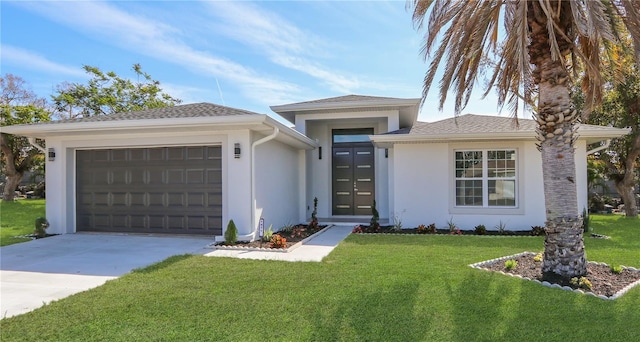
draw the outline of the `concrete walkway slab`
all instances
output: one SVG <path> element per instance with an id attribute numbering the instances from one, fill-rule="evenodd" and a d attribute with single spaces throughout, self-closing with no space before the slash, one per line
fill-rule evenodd
<path id="1" fill-rule="evenodd" d="M 67 234 L 6 246 L 0 248 L 0 318 L 9 317 L 28 312 L 55 300 L 102 285 L 107 281 L 127 273 L 136 268 L 144 267 L 178 254 L 203 254 L 211 250 L 204 248 L 212 241 L 212 237 L 182 237 L 115 234 Z"/>
<path id="2" fill-rule="evenodd" d="M 352 230 L 352 226 L 333 226 L 308 241 L 303 245 L 288 253 L 260 251 L 224 250 L 215 250 L 204 255 L 211 257 L 230 257 L 242 259 L 267 260 L 272 260 L 296 262 L 320 262 L 325 257 L 332 252 L 337 245 L 350 234 Z"/>

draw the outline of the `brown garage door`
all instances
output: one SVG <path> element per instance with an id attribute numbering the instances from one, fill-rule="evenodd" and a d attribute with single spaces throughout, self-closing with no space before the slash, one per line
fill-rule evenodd
<path id="1" fill-rule="evenodd" d="M 222 235 L 222 179 L 221 148 L 217 146 L 183 147 L 88 150 L 80 150 L 76 152 L 76 193 L 77 231 L 153 233 Z"/>

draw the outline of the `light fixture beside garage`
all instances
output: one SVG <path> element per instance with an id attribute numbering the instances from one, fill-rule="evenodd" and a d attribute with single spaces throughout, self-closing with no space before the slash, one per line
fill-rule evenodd
<path id="1" fill-rule="evenodd" d="M 239 159 L 241 154 L 241 150 L 240 145 L 239 143 L 235 143 L 234 146 L 234 155 L 235 159 Z"/>
<path id="2" fill-rule="evenodd" d="M 48 157 L 49 161 L 54 161 L 55 159 L 55 152 L 54 148 L 48 148 Z"/>

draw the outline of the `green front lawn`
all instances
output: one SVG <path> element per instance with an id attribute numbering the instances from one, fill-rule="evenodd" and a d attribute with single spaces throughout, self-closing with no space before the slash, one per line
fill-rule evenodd
<path id="1" fill-rule="evenodd" d="M 543 237 L 409 236 L 373 236 L 351 235 L 321 263 L 294 263 L 194 256 L 177 256 L 109 282 L 100 287 L 51 304 L 28 314 L 2 320 L 0 324 L 1 341 L 74 341 L 78 340 L 133 341 L 142 340 L 175 341 L 420 341 L 635 341 L 640 339 L 640 286 L 613 302 L 542 286 L 531 282 L 470 268 L 468 264 L 524 251 L 542 250 Z M 593 216 L 595 232 L 612 236 L 610 240 L 586 239 L 589 260 L 640 267 L 640 221 L 617 216 Z"/>
<path id="2" fill-rule="evenodd" d="M 45 217 L 45 199 L 38 199 L 36 200 L 20 200 L 7 202 L 0 199 L 0 246 L 3 246 L 31 240 L 27 238 L 15 238 L 15 236 L 30 234 L 34 233 L 34 226 L 36 217 Z"/>

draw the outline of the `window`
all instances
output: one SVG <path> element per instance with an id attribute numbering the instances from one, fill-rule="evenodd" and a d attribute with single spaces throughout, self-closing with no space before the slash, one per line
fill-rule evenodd
<path id="1" fill-rule="evenodd" d="M 375 134 L 373 128 L 365 128 L 363 129 L 334 129 L 332 133 L 333 139 L 333 144 L 348 143 L 370 143 L 369 135 Z"/>
<path id="2" fill-rule="evenodd" d="M 517 190 L 516 183 L 516 150 L 469 150 L 467 151 L 455 151 L 455 204 L 459 207 L 516 207 Z"/>

